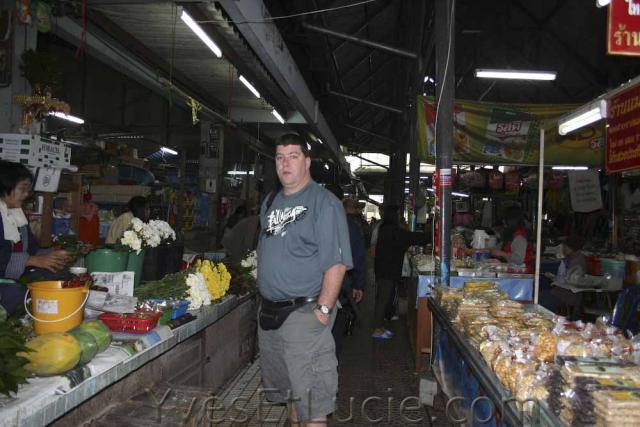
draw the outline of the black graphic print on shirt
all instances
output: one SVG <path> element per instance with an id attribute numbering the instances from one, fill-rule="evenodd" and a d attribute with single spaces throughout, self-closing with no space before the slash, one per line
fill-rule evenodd
<path id="1" fill-rule="evenodd" d="M 303 218 L 308 210 L 308 208 L 303 206 L 296 206 L 282 209 L 275 209 L 270 212 L 267 218 L 268 222 L 265 232 L 267 237 L 280 235 L 284 235 L 286 226 L 295 222 Z"/>

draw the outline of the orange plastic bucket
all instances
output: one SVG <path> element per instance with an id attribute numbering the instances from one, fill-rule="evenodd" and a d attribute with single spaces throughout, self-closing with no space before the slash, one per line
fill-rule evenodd
<path id="1" fill-rule="evenodd" d="M 26 312 L 34 321 L 34 332 L 38 335 L 54 332 L 65 332 L 77 326 L 82 322 L 84 312 L 83 308 L 89 296 L 89 291 L 86 287 L 66 288 L 62 288 L 62 282 L 58 281 L 42 281 L 28 284 L 28 290 L 26 294 L 24 303 Z M 26 302 L 30 292 L 31 294 L 31 312 Z"/>

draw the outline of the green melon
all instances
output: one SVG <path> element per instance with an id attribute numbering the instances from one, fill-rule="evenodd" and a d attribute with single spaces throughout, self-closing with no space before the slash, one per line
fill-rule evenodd
<path id="1" fill-rule="evenodd" d="M 87 332 L 80 330 L 75 329 L 69 332 L 78 342 L 82 350 L 79 362 L 79 365 L 84 365 L 93 359 L 98 352 L 98 345 L 96 340 L 94 336 Z"/>
<path id="2" fill-rule="evenodd" d="M 98 352 L 104 351 L 109 345 L 111 341 L 111 332 L 107 326 L 103 322 L 99 320 L 93 320 L 89 321 L 86 321 L 74 329 L 74 331 L 80 331 L 88 333 L 94 337 L 98 347 Z"/>

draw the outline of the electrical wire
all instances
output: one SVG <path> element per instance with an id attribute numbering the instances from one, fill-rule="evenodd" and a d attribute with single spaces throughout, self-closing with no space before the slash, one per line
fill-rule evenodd
<path id="1" fill-rule="evenodd" d="M 437 154 L 437 126 L 440 109 L 439 109 L 446 82 L 446 76 L 450 62 L 452 38 L 454 13 L 455 11 L 455 0 L 452 0 L 449 23 L 449 36 L 447 54 L 441 87 L 439 92 L 439 96 L 436 103 L 436 113 L 434 127 L 434 147 Z M 432 223 L 432 259 L 434 263 L 434 269 L 435 267 L 435 223 L 436 219 L 435 214 L 437 211 L 437 204 L 434 208 L 434 217 Z M 438 199 L 437 194 L 435 199 Z"/>
<path id="2" fill-rule="evenodd" d="M 322 9 L 319 9 L 310 11 L 287 15 L 278 16 L 274 17 L 269 17 L 261 20 L 241 21 L 230 21 L 236 25 L 238 24 L 248 24 L 252 23 L 256 24 L 263 23 L 269 23 L 278 20 L 287 19 L 310 15 L 322 13 L 335 11 L 358 6 L 366 4 L 375 2 L 377 0 L 365 0 L 346 5 Z M 220 19 L 216 20 L 211 20 L 195 21 L 200 24 L 204 23 L 227 22 L 227 19 Z"/>

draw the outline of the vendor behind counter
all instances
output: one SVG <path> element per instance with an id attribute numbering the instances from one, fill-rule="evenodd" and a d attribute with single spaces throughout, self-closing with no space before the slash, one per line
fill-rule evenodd
<path id="1" fill-rule="evenodd" d="M 508 263 L 519 265 L 525 264 L 527 273 L 533 273 L 533 263 L 534 259 L 533 250 L 533 246 L 529 239 L 528 233 L 525 227 L 524 216 L 520 208 L 514 206 L 506 209 L 504 213 L 504 230 L 501 239 L 503 243 L 502 249 L 491 249 L 491 256 L 502 258 Z"/>
<path id="2" fill-rule="evenodd" d="M 55 273 L 62 269 L 70 256 L 68 252 L 60 250 L 56 251 L 44 251 L 39 248 L 36 240 L 29 228 L 27 219 L 22 209 L 22 205 L 29 195 L 33 179 L 29 170 L 22 164 L 4 161 L 0 161 L 0 273 L 3 278 L 18 280 L 30 267 Z"/>

